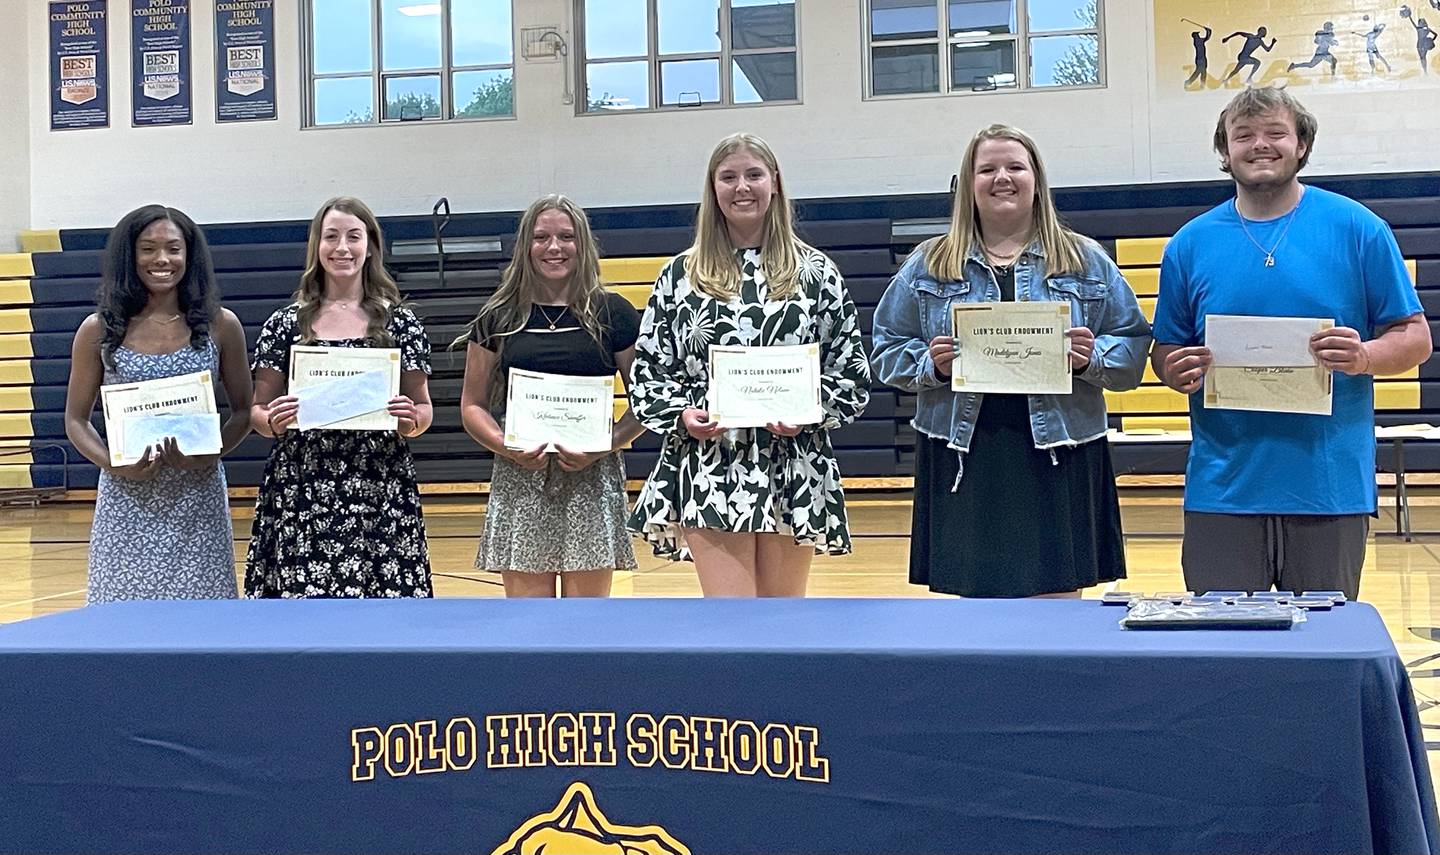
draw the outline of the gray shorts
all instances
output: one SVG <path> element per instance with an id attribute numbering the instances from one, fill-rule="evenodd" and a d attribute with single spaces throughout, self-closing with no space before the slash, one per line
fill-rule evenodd
<path id="1" fill-rule="evenodd" d="M 1189 512 L 1184 513 L 1185 524 L 1182 551 L 1182 566 L 1187 589 L 1196 592 L 1211 590 L 1288 590 L 1298 592 L 1340 589 L 1351 599 L 1357 599 L 1369 528 L 1369 515 L 1316 516 L 1312 515 L 1241 515 Z"/>

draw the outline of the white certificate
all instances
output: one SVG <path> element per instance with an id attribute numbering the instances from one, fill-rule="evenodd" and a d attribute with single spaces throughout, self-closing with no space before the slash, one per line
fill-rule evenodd
<path id="1" fill-rule="evenodd" d="M 1204 377 L 1204 406 L 1208 409 L 1222 409 L 1326 415 L 1332 414 L 1332 373 L 1322 366 L 1300 367 L 1244 367 L 1212 365 Z"/>
<path id="2" fill-rule="evenodd" d="M 528 371 L 511 367 L 507 382 L 507 401 L 504 430 L 506 447 L 527 450 L 542 446 L 564 446 L 568 451 L 597 452 L 611 450 L 614 418 L 614 376 L 570 376 Z"/>
<path id="3" fill-rule="evenodd" d="M 952 304 L 951 309 L 953 332 L 958 350 L 952 369 L 952 390 L 977 393 L 1068 394 L 1072 392 L 1072 374 L 1069 360 L 1070 344 L 1064 333 L 1070 324 L 1071 311 L 1069 302 L 1000 302 Z"/>
<path id="4" fill-rule="evenodd" d="M 1212 352 L 1213 365 L 1240 367 L 1312 367 L 1318 362 L 1308 346 L 1310 338 L 1314 333 L 1334 327 L 1334 319 L 1221 315 L 1206 315 L 1205 320 L 1206 329 L 1205 346 Z"/>
<path id="5" fill-rule="evenodd" d="M 1221 315 L 1206 315 L 1205 345 L 1211 352 L 1214 361 L 1205 376 L 1203 401 L 1205 408 L 1324 415 L 1332 414 L 1333 388 L 1331 372 L 1319 364 L 1309 347 L 1309 339 L 1314 333 L 1334 327 L 1334 319 Z"/>
<path id="6" fill-rule="evenodd" d="M 390 399 L 388 371 L 375 370 L 349 376 L 298 389 L 293 393 L 300 399 L 296 428 L 301 431 L 330 426 L 344 420 L 379 410 L 386 410 Z"/>
<path id="7" fill-rule="evenodd" d="M 144 442 L 139 445 L 140 453 L 131 455 L 126 453 L 135 447 L 126 441 L 126 429 L 131 420 L 141 416 L 180 413 L 217 413 L 212 376 L 209 370 L 195 373 L 135 383 L 102 386 L 100 390 L 108 444 L 112 465 L 126 465 L 138 461 L 143 454 Z"/>
<path id="8" fill-rule="evenodd" d="M 707 391 L 707 404 L 711 419 L 726 428 L 749 428 L 781 423 L 794 426 L 820 423 L 823 419 L 820 397 L 820 377 L 819 343 L 758 347 L 712 345 L 709 349 L 709 385 Z"/>
<path id="9" fill-rule="evenodd" d="M 180 452 L 187 456 L 218 455 L 222 448 L 220 417 L 217 413 L 169 413 L 125 418 L 123 457 L 128 460 L 138 460 L 143 457 L 147 448 L 158 444 L 167 438 L 174 438 Z"/>
<path id="10" fill-rule="evenodd" d="M 302 390 L 338 379 L 376 371 L 385 372 L 388 400 L 399 395 L 400 377 L 400 350 L 393 348 L 353 348 L 292 345 L 290 358 L 289 391 L 302 399 L 300 410 L 304 410 Z M 374 410 L 325 425 L 325 429 L 350 430 L 396 430 L 399 421 L 388 413 L 384 405 Z"/>

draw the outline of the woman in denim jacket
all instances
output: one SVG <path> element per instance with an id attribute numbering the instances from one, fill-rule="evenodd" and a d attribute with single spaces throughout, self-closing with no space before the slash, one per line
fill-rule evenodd
<path id="1" fill-rule="evenodd" d="M 921 244 L 902 266 L 885 292 L 874 318 L 874 367 L 879 380 L 918 395 L 914 425 L 918 432 L 909 581 L 940 592 L 972 597 L 1077 596 L 1084 587 L 1126 577 L 1124 549 L 1114 472 L 1109 452 L 1103 390 L 1130 390 L 1139 384 L 1152 336 L 1131 288 L 1098 244 L 1061 226 L 1037 148 L 1023 131 L 995 124 L 972 138 L 962 161 L 949 233 Z M 1073 391 L 1068 395 L 986 395 L 951 392 L 951 365 L 957 353 L 949 315 L 951 303 L 1016 300 L 1065 301 L 1071 304 L 1070 342 Z"/>

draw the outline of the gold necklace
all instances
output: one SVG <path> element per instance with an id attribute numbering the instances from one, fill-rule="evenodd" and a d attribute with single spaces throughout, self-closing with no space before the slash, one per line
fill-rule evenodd
<path id="1" fill-rule="evenodd" d="M 142 316 L 141 320 L 147 320 L 153 323 L 164 325 L 171 324 L 183 317 L 183 313 L 175 313 L 172 317 L 162 320 L 153 315 L 147 316 Z"/>
<path id="2" fill-rule="evenodd" d="M 998 267 L 1007 268 L 1014 264 L 1024 252 L 1025 247 L 1021 245 L 1013 254 L 1007 255 L 1002 255 L 985 245 L 984 250 L 987 259 L 993 264 Z"/>
<path id="3" fill-rule="evenodd" d="M 552 319 L 544 305 L 538 303 L 534 305 L 539 308 L 547 323 L 549 331 L 555 331 L 560 320 L 563 320 L 565 314 L 568 309 L 568 305 L 560 307 L 560 311 L 559 315 Z"/>

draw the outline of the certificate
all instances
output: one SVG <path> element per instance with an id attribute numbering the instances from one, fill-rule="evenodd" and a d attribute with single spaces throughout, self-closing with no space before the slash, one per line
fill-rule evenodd
<path id="1" fill-rule="evenodd" d="M 123 458 L 130 460 L 138 460 L 143 457 L 147 448 L 158 444 L 167 438 L 174 438 L 180 452 L 187 456 L 218 455 L 222 448 L 219 413 L 170 413 L 125 418 Z"/>
<path id="2" fill-rule="evenodd" d="M 598 376 L 567 376 L 528 371 L 512 367 L 508 373 L 504 437 L 506 447 L 527 450 L 542 446 L 564 446 L 568 451 L 591 452 L 609 451 L 612 447 L 612 433 L 614 421 L 614 375 Z"/>
<path id="3" fill-rule="evenodd" d="M 323 382 L 294 391 L 300 403 L 295 427 L 301 431 L 325 427 L 378 410 L 386 410 L 391 397 L 388 371 L 375 370 Z"/>
<path id="4" fill-rule="evenodd" d="M 1213 365 L 1239 367 L 1310 367 L 1319 364 L 1308 346 L 1312 334 L 1334 327 L 1333 319 L 1281 317 L 1260 317 L 1229 315 L 1205 315 L 1206 330 L 1205 345 L 1212 353 Z"/>
<path id="5" fill-rule="evenodd" d="M 1203 400 L 1205 408 L 1325 415 L 1332 415 L 1332 373 L 1322 366 L 1300 367 L 1241 367 L 1212 365 L 1205 375 Z"/>
<path id="6" fill-rule="evenodd" d="M 393 348 L 354 348 L 294 345 L 290 352 L 289 391 L 301 399 L 300 411 L 305 409 L 303 390 L 339 379 L 376 371 L 385 372 L 387 400 L 399 395 L 400 371 L 400 350 Z M 399 421 L 388 413 L 384 405 L 374 410 L 323 425 L 325 429 L 350 430 L 396 430 Z"/>
<path id="7" fill-rule="evenodd" d="M 726 428 L 763 427 L 774 422 L 795 426 L 820 423 L 823 419 L 820 397 L 820 374 L 819 343 L 758 347 L 712 345 L 709 350 L 709 385 L 707 391 L 707 404 L 711 419 Z"/>
<path id="8" fill-rule="evenodd" d="M 1068 394 L 1072 392 L 1072 374 L 1069 360 L 1070 346 L 1064 332 L 1070 325 L 1071 311 L 1069 302 L 1024 302 L 955 303 L 951 307 L 952 324 L 958 351 L 952 367 L 952 390 L 976 393 Z"/>
<path id="9" fill-rule="evenodd" d="M 1332 414 L 1333 388 L 1331 372 L 1319 364 L 1309 347 L 1309 339 L 1314 333 L 1334 327 L 1334 319 L 1221 315 L 1207 315 L 1205 345 L 1211 351 L 1213 362 L 1205 376 L 1203 404 L 1206 408 L 1323 415 Z"/>
<path id="10" fill-rule="evenodd" d="M 133 451 L 136 445 L 126 441 L 126 428 L 135 419 L 142 416 L 182 413 L 217 413 L 212 376 L 209 370 L 195 373 L 135 383 L 102 386 L 100 390 L 109 451 L 112 465 L 127 465 L 138 461 L 143 454 L 145 443 L 141 441 L 138 454 L 127 454 L 127 450 Z"/>

